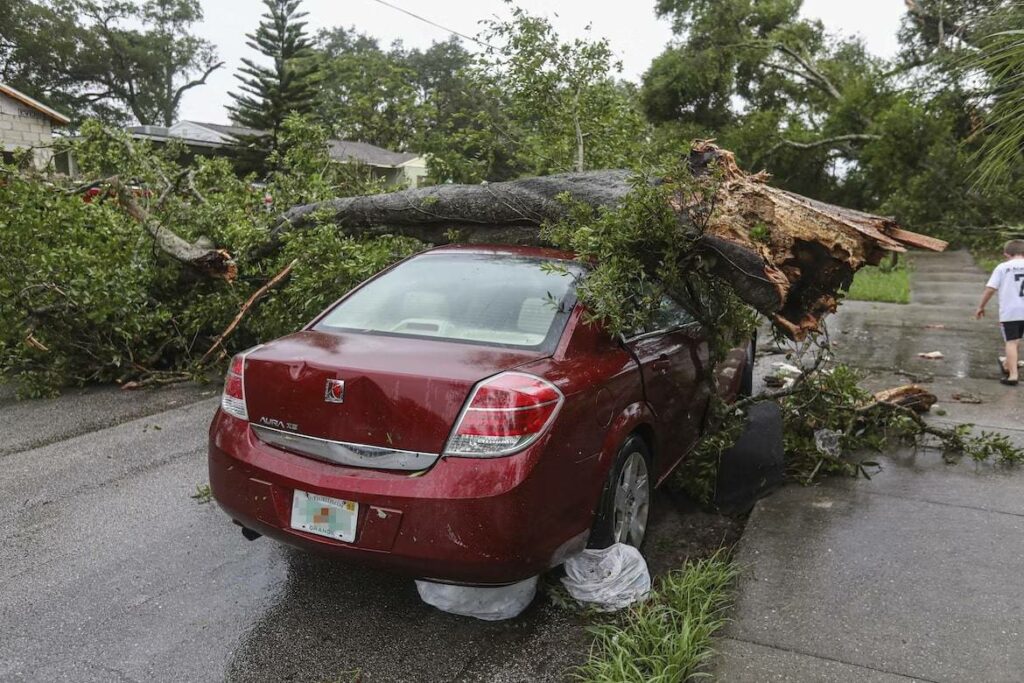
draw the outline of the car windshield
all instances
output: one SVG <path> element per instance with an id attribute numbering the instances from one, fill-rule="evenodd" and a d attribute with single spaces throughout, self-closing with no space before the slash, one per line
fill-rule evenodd
<path id="1" fill-rule="evenodd" d="M 332 309 L 316 326 L 317 330 L 374 333 L 413 337 L 426 337 L 491 345 L 537 348 L 551 343 L 561 335 L 571 306 L 574 276 L 583 271 L 571 261 L 523 257 L 506 254 L 441 252 L 425 254 L 404 262 L 358 289 Z"/>

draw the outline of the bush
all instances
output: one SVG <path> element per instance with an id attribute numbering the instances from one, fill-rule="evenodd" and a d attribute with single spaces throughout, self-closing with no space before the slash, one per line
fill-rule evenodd
<path id="1" fill-rule="evenodd" d="M 273 172 L 260 184 L 255 177 L 239 178 L 226 159 L 193 158 L 183 147 L 171 145 L 158 149 L 92 122 L 83 126 L 81 138 L 68 144 L 84 176 L 75 182 L 0 164 L 0 239 L 7 247 L 0 259 L 0 377 L 14 381 L 20 396 L 52 395 L 65 386 L 96 382 L 157 381 L 205 372 L 196 362 L 252 293 L 293 259 L 298 259 L 289 284 L 272 292 L 246 319 L 227 344 L 227 352 L 292 331 L 361 280 L 418 248 L 414 240 L 391 238 L 361 241 L 337 236 L 328 226 L 291 236 L 280 250 L 269 256 L 252 256 L 278 215 L 265 209 L 264 195 L 269 193 L 278 208 L 344 195 L 374 193 L 381 188 L 365 169 L 330 161 L 324 130 L 293 116 L 285 126 L 282 150 L 268 159 Z M 207 278 L 162 253 L 142 226 L 124 210 L 102 180 L 115 174 L 153 219 L 190 242 L 205 241 L 234 255 L 240 276 L 233 282 Z"/>

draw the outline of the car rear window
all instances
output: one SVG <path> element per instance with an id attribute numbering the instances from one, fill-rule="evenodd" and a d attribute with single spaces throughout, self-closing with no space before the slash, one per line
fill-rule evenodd
<path id="1" fill-rule="evenodd" d="M 580 270 L 574 262 L 500 254 L 459 253 L 427 253 L 402 263 L 361 287 L 341 302 L 315 325 L 317 329 L 431 338 L 510 347 L 539 348 L 554 342 L 560 336 L 574 301 L 573 284 Z"/>

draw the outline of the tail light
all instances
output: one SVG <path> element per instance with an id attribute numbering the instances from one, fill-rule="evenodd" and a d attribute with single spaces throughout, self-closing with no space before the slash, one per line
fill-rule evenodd
<path id="1" fill-rule="evenodd" d="M 493 457 L 507 455 L 524 448 L 540 437 L 553 420 L 564 400 L 562 393 L 551 383 L 531 375 L 515 372 L 505 372 L 477 384 L 461 414 L 445 449 L 446 456 Z"/>
<path id="2" fill-rule="evenodd" d="M 244 379 L 245 353 L 239 353 L 232 358 L 225 380 L 222 396 L 221 406 L 223 411 L 239 419 L 248 420 L 244 389 Z"/>

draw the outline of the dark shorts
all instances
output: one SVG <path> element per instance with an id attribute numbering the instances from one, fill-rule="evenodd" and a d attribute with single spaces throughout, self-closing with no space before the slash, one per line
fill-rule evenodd
<path id="1" fill-rule="evenodd" d="M 1003 337 L 1005 341 L 1012 341 L 1024 338 L 1024 320 L 1016 321 L 1002 322 L 1001 325 Z"/>

